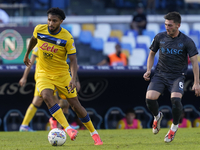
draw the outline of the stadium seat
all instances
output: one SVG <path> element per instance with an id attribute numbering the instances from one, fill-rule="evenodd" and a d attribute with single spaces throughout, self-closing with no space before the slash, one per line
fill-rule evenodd
<path id="1" fill-rule="evenodd" d="M 128 59 L 130 55 L 130 51 L 125 49 L 122 49 L 122 53 L 124 53 L 125 54 Z"/>
<path id="2" fill-rule="evenodd" d="M 189 119 L 192 123 L 196 118 L 200 117 L 200 112 L 192 105 L 184 105 L 183 109 L 184 107 L 185 117 L 185 118 Z"/>
<path id="3" fill-rule="evenodd" d="M 121 41 L 121 43 L 126 43 L 131 44 L 132 49 L 135 48 L 136 44 L 135 38 L 130 36 L 122 36 Z"/>
<path id="4" fill-rule="evenodd" d="M 78 38 L 80 34 L 81 30 L 81 28 L 80 24 L 76 23 L 72 24 L 67 24 L 72 27 L 71 33 L 74 38 Z"/>
<path id="5" fill-rule="evenodd" d="M 0 127 L 2 123 L 1 117 L 0 120 Z"/>
<path id="6" fill-rule="evenodd" d="M 159 112 L 160 110 L 163 114 L 163 117 L 161 123 L 161 127 L 165 128 L 168 127 L 167 124 L 168 121 L 172 119 L 172 111 L 171 107 L 167 106 L 168 105 L 164 105 L 159 107 Z"/>
<path id="7" fill-rule="evenodd" d="M 110 42 L 114 42 L 119 43 L 120 42 L 118 37 L 108 37 L 107 41 Z"/>
<path id="8" fill-rule="evenodd" d="M 132 48 L 131 44 L 127 43 L 121 43 L 121 46 L 122 50 L 128 50 L 129 51 L 129 55 L 132 54 Z"/>
<path id="9" fill-rule="evenodd" d="M 92 33 L 93 36 L 95 29 L 95 25 L 93 24 L 82 24 L 82 30 L 86 31 L 84 30 L 89 31 Z"/>
<path id="10" fill-rule="evenodd" d="M 94 37 L 97 38 L 102 38 L 104 42 L 106 42 L 109 36 L 109 34 L 105 34 L 105 33 L 99 30 L 95 30 L 94 33 Z"/>
<path id="11" fill-rule="evenodd" d="M 147 23 L 146 30 L 149 31 L 153 31 L 155 36 L 157 34 L 158 34 L 160 30 L 159 24 L 157 23 Z"/>
<path id="12" fill-rule="evenodd" d="M 86 110 L 88 113 L 94 126 L 96 129 L 100 129 L 101 123 L 102 125 L 102 120 L 103 120 L 101 116 L 92 108 L 86 108 Z"/>
<path id="13" fill-rule="evenodd" d="M 69 24 L 63 24 L 60 26 L 67 30 L 72 34 L 72 26 Z"/>
<path id="14" fill-rule="evenodd" d="M 184 34 L 189 35 L 190 28 L 188 23 L 181 23 L 179 30 L 184 33 Z"/>
<path id="15" fill-rule="evenodd" d="M 111 30 L 110 37 L 118 37 L 118 38 L 121 42 L 121 39 L 123 35 L 122 31 L 120 30 Z"/>
<path id="16" fill-rule="evenodd" d="M 146 44 L 148 48 L 150 47 L 151 43 L 151 38 L 149 36 L 145 35 L 138 35 L 136 39 L 136 43 L 142 44 L 140 43 Z"/>
<path id="17" fill-rule="evenodd" d="M 34 3 L 34 6 L 31 6 L 34 7 L 35 10 L 45 10 L 49 9 L 50 0 L 36 0 L 38 1 L 34 1 L 33 5 Z"/>
<path id="18" fill-rule="evenodd" d="M 97 51 L 102 51 L 103 49 L 104 42 L 103 42 L 102 38 L 93 38 L 91 42 L 91 48 Z"/>
<path id="19" fill-rule="evenodd" d="M 92 35 L 90 31 L 81 31 L 80 33 L 79 40 L 81 43 L 86 44 L 90 44 L 92 40 Z"/>
<path id="20" fill-rule="evenodd" d="M 196 30 L 190 30 L 189 33 L 189 37 L 193 40 L 196 45 L 197 48 L 200 48 L 200 43 L 199 45 L 200 37 L 200 31 Z"/>
<path id="21" fill-rule="evenodd" d="M 137 43 L 135 48 L 142 48 L 148 51 L 149 51 L 149 49 L 145 43 Z"/>
<path id="22" fill-rule="evenodd" d="M 104 55 L 108 55 L 112 53 L 115 53 L 115 48 L 116 42 L 105 42 L 104 45 L 103 49 L 103 53 Z"/>
<path id="23" fill-rule="evenodd" d="M 60 1 L 56 0 L 51 0 L 51 7 L 57 7 L 61 9 L 65 9 L 69 6 L 70 2 L 70 0 L 58 0 Z"/>
<path id="24" fill-rule="evenodd" d="M 118 121 L 125 117 L 125 113 L 118 107 L 111 107 L 106 113 L 104 119 L 104 120 L 105 129 L 116 129 Z"/>
<path id="25" fill-rule="evenodd" d="M 96 26 L 96 31 L 100 31 L 102 33 L 107 36 L 109 36 L 111 31 L 111 25 L 107 23 L 97 23 Z"/>
<path id="26" fill-rule="evenodd" d="M 126 30 L 124 34 L 124 35 L 129 36 L 131 36 L 135 38 L 138 36 L 138 32 L 135 30 Z"/>
<path id="27" fill-rule="evenodd" d="M 19 131 L 19 128 L 22 122 L 24 117 L 20 111 L 16 109 L 10 109 L 12 110 L 8 111 L 4 117 L 4 131 Z"/>
<path id="28" fill-rule="evenodd" d="M 161 23 L 160 26 L 160 31 L 166 31 L 165 24 L 166 23 Z"/>
<path id="29" fill-rule="evenodd" d="M 129 58 L 129 65 L 132 66 L 142 66 L 146 65 L 147 57 L 147 51 L 145 49 L 141 48 L 137 48 L 133 49 L 132 53 Z"/>
<path id="30" fill-rule="evenodd" d="M 196 30 L 200 32 L 200 28 L 198 27 L 200 27 L 200 23 L 199 22 L 195 22 L 194 24 L 193 22 L 192 29 L 195 30 Z"/>
<path id="31" fill-rule="evenodd" d="M 144 35 L 146 35 L 150 37 L 151 41 L 154 39 L 155 35 L 154 31 L 147 30 L 143 30 L 142 33 Z"/>
<path id="32" fill-rule="evenodd" d="M 151 124 L 153 119 L 152 115 L 143 107 L 141 106 L 136 106 L 138 107 L 134 107 L 134 108 L 136 115 L 136 119 L 139 119 L 141 121 L 143 128 L 151 128 Z"/>
<path id="33" fill-rule="evenodd" d="M 46 130 L 47 128 L 46 129 L 48 122 L 49 124 L 49 119 L 51 116 L 43 109 L 38 109 L 35 115 L 30 123 L 30 126 L 33 130 L 37 131 L 38 130 Z"/>

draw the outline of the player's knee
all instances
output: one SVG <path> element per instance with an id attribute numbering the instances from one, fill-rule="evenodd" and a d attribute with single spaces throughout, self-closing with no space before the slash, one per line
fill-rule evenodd
<path id="1" fill-rule="evenodd" d="M 175 97 L 171 98 L 172 105 L 172 109 L 177 109 L 181 111 L 182 111 L 183 107 L 181 102 L 181 98 L 180 98 Z"/>

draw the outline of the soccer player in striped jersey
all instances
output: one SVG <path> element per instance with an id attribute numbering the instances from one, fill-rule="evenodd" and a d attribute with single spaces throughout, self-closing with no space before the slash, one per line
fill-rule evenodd
<path id="1" fill-rule="evenodd" d="M 47 11 L 48 17 L 48 24 L 40 24 L 35 27 L 34 31 L 32 36 L 26 53 L 24 57 L 24 62 L 28 67 L 31 63 L 28 57 L 29 54 L 35 45 L 38 44 L 39 61 L 38 64 L 38 71 L 36 79 L 36 87 L 46 104 L 50 112 L 55 119 L 60 123 L 72 140 L 75 140 L 78 132 L 69 125 L 59 105 L 54 101 L 53 95 L 55 88 L 61 93 L 65 95 L 71 107 L 76 113 L 77 115 L 90 132 L 91 135 L 96 145 L 101 145 L 103 144 L 98 133 L 95 129 L 87 112 L 83 106 L 80 103 L 77 96 L 76 87 L 77 60 L 76 57 L 76 49 L 74 44 L 74 40 L 71 34 L 66 30 L 60 26 L 65 18 L 65 14 L 61 9 L 57 8 L 52 8 Z M 68 55 L 70 62 L 71 77 L 70 78 L 69 67 L 66 61 L 66 55 Z"/>

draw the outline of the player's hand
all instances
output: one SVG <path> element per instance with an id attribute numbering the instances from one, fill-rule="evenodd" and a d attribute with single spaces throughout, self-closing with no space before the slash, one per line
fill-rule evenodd
<path id="1" fill-rule="evenodd" d="M 31 62 L 29 58 L 27 58 L 29 57 L 25 55 L 24 60 L 23 60 L 25 65 L 28 67 L 31 66 Z"/>
<path id="2" fill-rule="evenodd" d="M 80 90 L 81 86 L 79 81 L 76 82 L 76 87 L 78 93 Z"/>
<path id="3" fill-rule="evenodd" d="M 198 84 L 194 84 L 192 88 L 193 91 L 194 89 L 195 93 L 195 94 L 197 97 L 200 96 L 200 85 Z"/>
<path id="4" fill-rule="evenodd" d="M 143 76 L 143 78 L 146 80 L 144 81 L 149 81 L 150 79 L 150 77 L 151 71 L 146 71 Z"/>
<path id="5" fill-rule="evenodd" d="M 75 80 L 72 79 L 69 84 L 68 89 L 68 93 L 70 93 L 73 89 L 74 91 L 75 86 L 76 88 L 76 84 Z"/>
<path id="6" fill-rule="evenodd" d="M 21 78 L 19 82 L 19 85 L 23 87 L 26 83 L 27 81 L 27 79 L 23 78 Z"/>

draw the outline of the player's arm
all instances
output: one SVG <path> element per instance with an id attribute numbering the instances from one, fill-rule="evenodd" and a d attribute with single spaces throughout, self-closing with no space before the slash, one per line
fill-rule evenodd
<path id="1" fill-rule="evenodd" d="M 195 92 L 195 95 L 198 96 L 200 96 L 200 90 L 199 75 L 199 67 L 198 62 L 197 55 L 195 55 L 191 57 L 190 58 L 193 68 L 194 80 L 194 84 L 192 88 L 192 90 L 196 91 Z"/>
<path id="2" fill-rule="evenodd" d="M 74 55 L 68 55 L 68 56 L 70 60 L 70 66 L 71 74 L 72 78 L 69 85 L 69 94 L 76 86 L 76 82 L 77 68 L 77 61 L 76 54 L 72 54 Z"/>
<path id="3" fill-rule="evenodd" d="M 150 50 L 150 51 L 147 62 L 147 70 L 145 74 L 144 73 L 143 78 L 147 81 L 151 80 L 150 79 L 149 75 L 150 77 L 152 67 L 153 67 L 155 55 L 156 53 L 154 51 Z"/>
<path id="4" fill-rule="evenodd" d="M 19 82 L 20 86 L 24 86 L 26 84 L 27 78 L 33 64 L 34 64 L 36 57 L 33 53 L 31 56 L 30 63 L 31 61 L 31 65 L 26 67 L 26 68 L 22 77 Z"/>
<path id="5" fill-rule="evenodd" d="M 25 54 L 24 58 L 24 62 L 26 66 L 30 66 L 31 64 L 31 62 L 28 57 L 29 55 L 29 54 L 35 46 L 37 43 L 37 39 L 33 36 L 32 36 L 29 43 L 27 51 Z"/>

